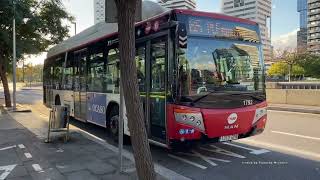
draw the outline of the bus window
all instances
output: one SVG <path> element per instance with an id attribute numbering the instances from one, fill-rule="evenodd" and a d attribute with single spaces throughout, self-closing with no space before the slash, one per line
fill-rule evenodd
<path id="1" fill-rule="evenodd" d="M 107 93 L 119 93 L 119 53 L 118 49 L 110 49 L 108 53 L 108 61 L 106 69 L 106 87 Z"/>
<path id="2" fill-rule="evenodd" d="M 146 76 L 145 55 L 145 51 L 146 49 L 143 45 L 142 47 L 138 47 L 136 50 L 136 54 L 135 61 L 136 59 L 137 76 L 139 87 L 139 91 L 143 93 L 145 92 L 145 86 Z"/>
<path id="3" fill-rule="evenodd" d="M 161 42 L 154 43 L 152 44 L 151 49 L 151 91 L 153 92 L 157 92 L 164 91 L 165 89 L 165 62 L 166 54 L 165 49 L 166 51 L 166 45 L 165 41 L 159 41 Z"/>
<path id="4" fill-rule="evenodd" d="M 67 90 L 72 90 L 73 88 L 73 68 L 74 70 L 73 66 L 72 57 L 71 58 L 68 54 L 68 59 L 67 59 L 65 68 L 63 74 L 64 72 L 64 80 L 63 84 L 64 88 L 62 89 Z"/>
<path id="5" fill-rule="evenodd" d="M 90 57 L 88 64 L 88 90 L 92 92 L 104 92 L 106 91 L 105 78 L 105 59 L 103 53 L 104 52 L 98 52 L 91 54 Z"/>
<path id="6" fill-rule="evenodd" d="M 61 88 L 61 84 L 63 72 L 63 59 L 64 58 L 60 57 L 56 59 L 53 65 L 53 81 L 54 87 L 55 89 L 59 89 Z"/>

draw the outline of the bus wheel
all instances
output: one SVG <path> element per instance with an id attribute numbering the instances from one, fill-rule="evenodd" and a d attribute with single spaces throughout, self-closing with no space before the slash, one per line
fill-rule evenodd
<path id="1" fill-rule="evenodd" d="M 57 95 L 55 99 L 55 105 L 61 105 L 60 97 Z"/>
<path id="2" fill-rule="evenodd" d="M 113 140 L 117 142 L 118 141 L 118 137 L 119 121 L 119 113 L 117 108 L 113 108 L 110 113 L 110 119 L 109 124 L 110 130 L 112 137 Z"/>

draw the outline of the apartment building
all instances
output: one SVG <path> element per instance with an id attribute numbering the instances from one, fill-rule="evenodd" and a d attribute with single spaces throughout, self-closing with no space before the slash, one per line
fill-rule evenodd
<path id="1" fill-rule="evenodd" d="M 300 16 L 299 30 L 297 33 L 297 48 L 298 52 L 304 52 L 307 48 L 307 24 L 308 20 L 307 16 L 308 8 L 308 0 L 298 0 L 297 3 L 297 11 L 299 12 Z"/>
<path id="2" fill-rule="evenodd" d="M 196 0 L 159 0 L 158 3 L 164 7 L 172 9 L 196 9 Z"/>
<path id="3" fill-rule="evenodd" d="M 307 39 L 308 51 L 315 54 L 320 54 L 320 0 L 308 0 L 308 22 L 307 26 L 308 30 L 308 37 Z"/>
<path id="4" fill-rule="evenodd" d="M 270 35 L 268 26 L 271 19 L 272 4 L 272 0 L 222 0 L 222 11 L 224 14 L 237 17 L 251 20 L 257 22 L 259 25 L 261 33 L 261 37 L 263 46 L 264 56 L 265 61 L 272 61 L 271 42 Z"/>

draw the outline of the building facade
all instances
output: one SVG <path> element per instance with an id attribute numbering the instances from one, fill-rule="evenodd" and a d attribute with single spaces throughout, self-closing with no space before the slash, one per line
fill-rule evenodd
<path id="1" fill-rule="evenodd" d="M 95 0 L 93 1 L 94 3 L 94 24 L 96 24 L 100 22 L 105 21 L 105 0 Z"/>
<path id="2" fill-rule="evenodd" d="M 196 9 L 196 0 L 158 0 L 158 3 L 164 7 L 172 9 Z"/>
<path id="3" fill-rule="evenodd" d="M 299 28 L 300 28 L 298 32 L 297 33 L 297 48 L 298 52 L 304 52 L 307 48 L 307 28 L 308 14 L 307 16 L 308 8 L 308 0 L 298 0 L 297 3 L 297 11 L 299 12 L 300 16 L 300 23 Z"/>
<path id="4" fill-rule="evenodd" d="M 265 61 L 272 61 L 271 42 L 270 35 L 268 26 L 271 19 L 272 4 L 271 0 L 222 0 L 222 12 L 227 15 L 233 16 L 250 20 L 257 22 L 259 25 L 261 33 L 261 37 L 263 46 L 264 56 Z"/>
<path id="5" fill-rule="evenodd" d="M 308 0 L 308 22 L 307 26 L 308 30 L 308 39 L 307 37 L 308 42 L 307 43 L 308 47 L 308 51 L 315 54 L 320 54 L 320 0 Z"/>

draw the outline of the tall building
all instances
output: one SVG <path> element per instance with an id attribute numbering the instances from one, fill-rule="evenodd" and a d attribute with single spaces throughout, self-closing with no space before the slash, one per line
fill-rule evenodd
<path id="1" fill-rule="evenodd" d="M 300 14 L 300 28 L 298 32 L 297 33 L 297 48 L 298 52 L 304 52 L 307 48 L 307 24 L 308 18 L 307 14 L 308 10 L 308 0 L 298 0 L 297 3 L 297 10 Z"/>
<path id="2" fill-rule="evenodd" d="M 94 24 L 96 24 L 100 22 L 105 21 L 105 0 L 94 0 Z"/>
<path id="3" fill-rule="evenodd" d="M 307 26 L 308 30 L 308 41 L 307 43 L 308 47 L 308 51 L 312 53 L 319 54 L 320 54 L 320 0 L 308 0 L 308 22 Z"/>
<path id="4" fill-rule="evenodd" d="M 222 12 L 225 14 L 241 18 L 248 19 L 254 21 L 258 23 L 260 28 L 264 54 L 265 61 L 270 61 L 271 59 L 272 52 L 271 51 L 271 42 L 269 32 L 268 23 L 268 19 L 270 20 L 272 8 L 272 0 L 222 0 Z"/>
<path id="5" fill-rule="evenodd" d="M 164 7 L 172 9 L 196 9 L 196 0 L 158 0 L 158 3 Z"/>

